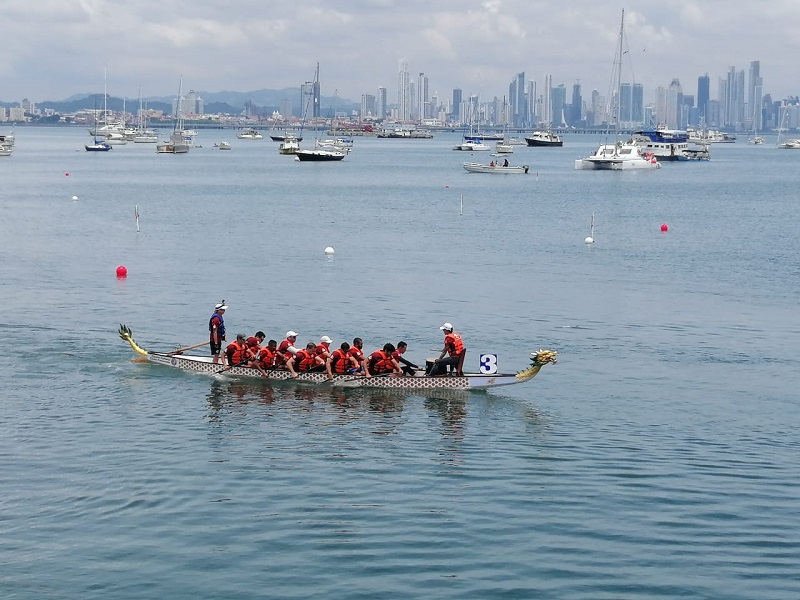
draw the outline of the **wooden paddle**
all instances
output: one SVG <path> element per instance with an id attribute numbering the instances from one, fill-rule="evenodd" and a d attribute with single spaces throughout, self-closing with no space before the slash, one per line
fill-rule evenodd
<path id="1" fill-rule="evenodd" d="M 176 354 L 180 354 L 186 351 L 198 348 L 210 344 L 209 340 L 204 342 L 187 347 L 177 349 L 168 353 L 171 355 Z"/>

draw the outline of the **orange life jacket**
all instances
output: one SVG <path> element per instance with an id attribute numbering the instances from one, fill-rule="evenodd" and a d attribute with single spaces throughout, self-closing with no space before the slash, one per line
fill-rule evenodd
<path id="1" fill-rule="evenodd" d="M 245 355 L 246 347 L 246 343 L 235 340 L 228 345 L 226 349 L 226 355 L 228 356 L 230 365 L 237 366 L 245 361 L 246 353 Z"/>
<path id="2" fill-rule="evenodd" d="M 388 373 L 394 371 L 394 366 L 390 355 L 382 350 L 377 350 L 371 354 L 368 361 L 370 374 L 377 374 Z"/>
<path id="3" fill-rule="evenodd" d="M 456 332 L 451 332 L 445 336 L 445 340 L 444 342 L 448 349 L 449 357 L 457 356 L 464 352 L 465 348 L 463 341 L 460 334 Z"/>
<path id="4" fill-rule="evenodd" d="M 264 347 L 260 350 L 258 358 L 261 363 L 262 367 L 266 369 L 275 367 L 276 362 L 277 354 L 269 349 L 268 347 Z"/>
<path id="5" fill-rule="evenodd" d="M 333 373 L 341 374 L 346 373 L 350 365 L 349 354 L 337 348 L 331 355 L 331 365 Z"/>
<path id="6" fill-rule="evenodd" d="M 298 371 L 309 371 L 319 364 L 316 359 L 315 352 L 304 349 L 302 349 L 297 352 L 295 359 L 296 359 L 296 367 Z"/>

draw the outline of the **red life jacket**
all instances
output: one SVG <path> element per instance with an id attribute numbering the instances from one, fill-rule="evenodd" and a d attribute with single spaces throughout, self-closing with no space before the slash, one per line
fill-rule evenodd
<path id="1" fill-rule="evenodd" d="M 280 344 L 277 349 L 276 362 L 276 366 L 284 366 L 289 360 L 293 360 L 292 354 L 286 350 L 293 345 L 288 339 L 284 339 Z"/>
<path id="2" fill-rule="evenodd" d="M 238 340 L 235 340 L 228 345 L 226 349 L 226 354 L 229 359 L 230 365 L 235 366 L 239 365 L 245 361 L 245 357 L 246 345 Z"/>
<path id="3" fill-rule="evenodd" d="M 377 374 L 388 373 L 394 371 L 394 366 L 390 355 L 381 350 L 377 350 L 371 354 L 368 361 L 370 374 Z"/>
<path id="4" fill-rule="evenodd" d="M 296 367 L 298 371 L 311 371 L 317 364 L 315 352 L 304 349 L 300 349 L 296 355 Z"/>
<path id="5" fill-rule="evenodd" d="M 273 368 L 275 365 L 277 355 L 274 351 L 273 353 L 268 347 L 264 347 L 260 350 L 258 358 L 261 363 L 262 367 L 266 369 Z"/>
<path id="6" fill-rule="evenodd" d="M 350 366 L 349 354 L 337 348 L 331 355 L 331 365 L 333 373 L 341 374 L 346 373 Z"/>
<path id="7" fill-rule="evenodd" d="M 464 352 L 465 348 L 463 341 L 460 334 L 456 332 L 446 334 L 444 342 L 448 349 L 449 357 L 457 356 Z"/>

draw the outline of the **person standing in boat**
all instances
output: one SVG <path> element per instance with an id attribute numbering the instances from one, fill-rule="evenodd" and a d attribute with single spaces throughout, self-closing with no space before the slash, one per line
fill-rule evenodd
<path id="1" fill-rule="evenodd" d="M 461 335 L 454 331 L 452 323 L 446 322 L 439 328 L 445 333 L 444 346 L 440 356 L 432 365 L 428 375 L 433 376 L 441 375 L 446 373 L 448 367 L 456 370 L 456 375 L 463 376 L 463 365 L 466 349 Z"/>
<path id="2" fill-rule="evenodd" d="M 215 309 L 209 321 L 210 343 L 211 354 L 213 358 L 213 364 L 218 364 L 220 361 L 220 354 L 223 340 L 225 342 L 225 326 L 223 316 L 228 307 L 223 301 L 215 306 Z"/>
<path id="3" fill-rule="evenodd" d="M 397 349 L 392 353 L 392 357 L 401 367 L 402 373 L 405 375 L 414 375 L 416 370 L 420 367 L 401 356 L 407 351 L 407 342 L 401 341 L 397 344 Z"/>

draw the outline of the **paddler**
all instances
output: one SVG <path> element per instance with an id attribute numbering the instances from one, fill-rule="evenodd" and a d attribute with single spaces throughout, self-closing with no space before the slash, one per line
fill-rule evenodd
<path id="1" fill-rule="evenodd" d="M 281 342 L 277 348 L 276 367 L 282 369 L 288 369 L 291 373 L 293 377 L 297 378 L 297 373 L 294 367 L 294 360 L 298 350 L 294 345 L 298 334 L 291 329 L 286 335 L 286 339 Z"/>
<path id="2" fill-rule="evenodd" d="M 234 341 L 229 344 L 226 348 L 225 353 L 228 365 L 232 367 L 245 365 L 247 361 L 247 344 L 244 334 L 239 333 Z"/>
<path id="3" fill-rule="evenodd" d="M 393 344 L 389 343 L 384 345 L 382 350 L 377 350 L 370 355 L 367 359 L 367 370 L 370 375 L 383 375 L 387 374 L 398 375 L 402 375 L 402 371 L 398 363 L 392 356 L 396 349 Z"/>
<path id="4" fill-rule="evenodd" d="M 391 356 L 401 367 L 403 375 L 414 375 L 416 370 L 420 368 L 417 365 L 409 361 L 401 356 L 407 351 L 407 342 L 401 341 L 397 344 L 397 349 L 392 354 Z"/>
<path id="5" fill-rule="evenodd" d="M 223 316 L 228 307 L 223 301 L 220 303 L 216 304 L 214 311 L 209 321 L 210 343 L 211 354 L 213 358 L 213 363 L 217 365 L 220 361 L 220 354 L 223 340 L 225 342 L 225 326 Z"/>

